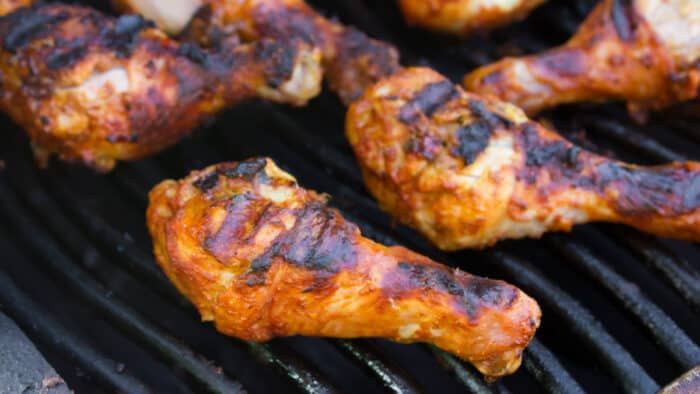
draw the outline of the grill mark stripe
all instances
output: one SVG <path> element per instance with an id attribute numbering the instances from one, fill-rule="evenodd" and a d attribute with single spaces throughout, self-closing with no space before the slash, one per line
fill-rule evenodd
<path id="1" fill-rule="evenodd" d="M 66 12 L 62 12 L 55 14 L 46 14 L 38 13 L 33 9 L 24 9 L 28 12 L 21 11 L 14 15 L 10 22 L 9 31 L 3 40 L 4 49 L 13 53 L 25 47 L 33 41 L 45 35 L 51 30 L 53 26 L 68 19 L 70 15 Z"/>
<path id="2" fill-rule="evenodd" d="M 451 81 L 442 81 L 428 84 L 420 91 L 408 102 L 401 108 L 399 115 L 399 120 L 404 123 L 409 124 L 415 123 L 420 117 L 421 112 L 427 117 L 430 117 L 452 98 L 459 94 L 458 90 Z"/>
<path id="3" fill-rule="evenodd" d="M 631 0 L 613 0 L 612 4 L 611 15 L 614 26 L 619 37 L 624 41 L 629 41 L 632 37 L 634 25 L 630 14 Z"/>

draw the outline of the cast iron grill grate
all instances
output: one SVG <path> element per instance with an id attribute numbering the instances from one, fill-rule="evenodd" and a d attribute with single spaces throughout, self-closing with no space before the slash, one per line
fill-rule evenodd
<path id="1" fill-rule="evenodd" d="M 364 191 L 357 167 L 343 135 L 344 109 L 334 97 L 326 92 L 306 109 L 293 109 L 256 102 L 233 109 L 207 128 L 155 158 L 123 165 L 107 176 L 55 162 L 45 172 L 34 167 L 24 134 L 9 123 L 0 154 L 7 167 L 0 174 L 0 307 L 16 320 L 77 392 L 301 392 L 476 392 L 652 392 L 700 363 L 700 252 L 696 245 L 656 239 L 618 226 L 597 225 L 581 227 L 569 235 L 549 235 L 538 241 L 507 242 L 489 250 L 442 254 L 410 230 L 395 226 Z M 192 307 L 175 291 L 154 263 L 144 222 L 147 191 L 156 183 L 220 161 L 240 159 L 267 154 L 300 179 L 302 185 L 332 194 L 332 203 L 359 225 L 367 236 L 388 244 L 401 243 L 445 263 L 478 274 L 503 278 L 521 287 L 539 301 L 544 311 L 543 326 L 525 355 L 523 368 L 513 376 L 488 386 L 474 370 L 449 354 L 421 345 L 399 345 L 377 340 L 342 341 L 306 338 L 279 339 L 263 345 L 243 342 L 217 334 L 211 326 L 199 323 Z M 496 33 L 491 41 L 475 38 L 463 43 L 404 28 L 390 0 L 378 2 L 346 0 L 314 5 L 400 47 L 405 63 L 430 65 L 456 79 L 469 69 L 519 48 L 528 52 L 555 45 L 572 32 L 591 7 L 592 1 L 550 4 L 535 13 L 527 22 Z M 633 161 L 651 163 L 684 158 L 700 158 L 699 138 L 691 123 L 660 117 L 642 128 L 631 123 L 619 105 L 567 108 L 545 115 L 564 131 L 586 130 L 592 138 L 579 140 L 589 147 Z"/>

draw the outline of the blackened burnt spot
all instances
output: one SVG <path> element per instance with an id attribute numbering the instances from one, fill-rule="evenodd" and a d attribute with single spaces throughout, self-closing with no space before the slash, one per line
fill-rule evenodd
<path id="1" fill-rule="evenodd" d="M 696 174 L 688 184 L 688 186 L 685 191 L 683 199 L 683 205 L 685 210 L 689 211 L 697 209 L 700 205 L 700 174 Z"/>
<path id="2" fill-rule="evenodd" d="M 472 320 L 477 318 L 480 307 L 485 306 L 506 308 L 511 306 L 519 294 L 516 289 L 499 281 L 465 275 L 453 272 L 446 267 L 418 263 L 398 262 L 398 271 L 387 275 L 387 280 L 384 284 L 387 291 L 391 292 L 393 296 L 411 295 L 415 290 L 432 290 L 440 292 L 445 292 L 455 298 L 458 304 Z"/>
<path id="3" fill-rule="evenodd" d="M 226 207 L 226 215 L 219 229 L 205 239 L 204 244 L 205 249 L 213 255 L 219 262 L 227 262 L 236 256 L 238 247 L 246 240 L 255 226 L 250 226 L 259 220 L 260 216 L 264 214 L 268 203 L 258 198 L 251 193 L 242 193 L 234 196 L 229 202 Z"/>
<path id="4" fill-rule="evenodd" d="M 539 136 L 538 127 L 528 122 L 522 129 L 520 136 L 521 149 L 526 153 L 526 167 L 541 167 L 553 163 L 561 164 L 575 169 L 580 166 L 578 154 L 582 151 L 577 147 L 560 140 L 544 140 Z"/>
<path id="5" fill-rule="evenodd" d="M 574 183 L 579 186 L 585 186 L 594 183 L 591 179 L 580 174 L 583 164 L 581 157 L 581 149 L 562 140 L 547 140 L 540 137 L 538 126 L 532 123 L 525 123 L 518 135 L 517 141 L 520 151 L 525 153 L 525 166 L 519 174 L 520 178 L 531 184 L 535 183 L 541 170 L 545 169 L 549 172 L 551 180 L 563 186 Z"/>
<path id="6" fill-rule="evenodd" d="M 264 252 L 264 253 L 251 262 L 251 272 L 256 273 L 264 272 L 268 271 L 271 266 L 273 258 L 279 253 L 279 244 L 275 244 Z"/>
<path id="7" fill-rule="evenodd" d="M 286 246 L 285 258 L 292 263 L 310 268 L 316 270 L 329 268 L 331 261 L 323 260 L 318 261 L 315 259 L 318 247 L 329 223 L 328 213 L 322 210 L 318 210 L 312 205 L 308 205 L 298 219 L 293 234 Z"/>
<path id="8" fill-rule="evenodd" d="M 477 119 L 472 122 L 459 128 L 456 134 L 458 142 L 458 146 L 453 149 L 453 154 L 460 156 L 463 160 L 465 165 L 470 165 L 476 160 L 480 153 L 485 150 L 489 143 L 491 136 L 496 129 L 501 126 L 509 128 L 513 125 L 511 121 L 487 109 L 483 102 L 476 100 L 470 100 L 469 105 L 471 113 Z"/>
<path id="9" fill-rule="evenodd" d="M 85 57 L 87 53 L 88 49 L 86 41 L 82 38 L 77 38 L 71 42 L 64 48 L 58 49 L 47 57 L 46 62 L 48 69 L 55 70 L 71 66 Z"/>
<path id="10" fill-rule="evenodd" d="M 197 64 L 204 66 L 208 63 L 208 55 L 200 46 L 195 43 L 191 43 L 185 42 L 178 48 L 177 55 L 185 57 L 190 60 Z"/>
<path id="11" fill-rule="evenodd" d="M 632 216 L 637 215 L 657 214 L 669 216 L 681 215 L 689 213 L 700 208 L 700 174 L 681 166 L 669 166 L 650 168 L 626 167 L 614 162 L 607 162 L 598 166 L 597 170 L 600 181 L 599 186 L 602 192 L 611 187 L 616 189 L 618 197 L 615 201 L 616 210 L 622 214 Z"/>
<path id="12" fill-rule="evenodd" d="M 139 15 L 126 15 L 120 17 L 110 26 L 105 27 L 100 34 L 103 37 L 105 46 L 110 49 L 115 51 L 118 57 L 126 58 L 130 56 L 137 41 L 139 34 L 143 29 L 150 28 L 155 26 L 153 22 L 144 18 Z"/>
<path id="13" fill-rule="evenodd" d="M 237 163 L 233 168 L 223 169 L 222 174 L 228 178 L 241 178 L 251 181 L 255 176 L 264 177 L 260 179 L 266 179 L 267 176 L 264 170 L 267 163 L 266 159 L 262 158 L 257 158 Z"/>
<path id="14" fill-rule="evenodd" d="M 452 82 L 448 81 L 442 81 L 428 84 L 420 91 L 408 102 L 401 108 L 399 115 L 399 120 L 404 123 L 411 124 L 417 122 L 420 117 L 421 113 L 429 118 L 447 102 L 459 94 L 459 92 Z"/>
<path id="15" fill-rule="evenodd" d="M 293 227 L 279 235 L 272 243 L 265 252 L 252 261 L 248 275 L 261 276 L 270 269 L 275 258 L 280 257 L 286 262 L 317 273 L 315 288 L 322 288 L 325 281 L 344 267 L 353 266 L 357 261 L 355 241 L 358 231 L 354 225 L 345 221 L 336 211 L 328 208 L 321 202 L 311 202 L 296 213 L 297 218 Z M 254 222 L 254 217 L 239 214 L 236 223 Z M 235 235 L 239 237 L 245 236 L 239 231 L 235 233 L 229 231 L 228 239 Z M 248 202 L 240 208 L 249 210 L 253 206 Z M 260 221 L 270 221 L 270 216 Z M 257 209 L 259 215 L 264 215 L 259 212 L 265 209 Z M 251 237 L 257 232 L 253 229 Z M 237 227 L 243 228 L 241 224 Z"/>
<path id="16" fill-rule="evenodd" d="M 201 190 L 202 192 L 206 192 L 213 188 L 217 186 L 219 179 L 219 174 L 216 172 L 212 172 L 194 182 L 194 186 Z"/>
<path id="17" fill-rule="evenodd" d="M 491 306 L 499 306 L 505 308 L 511 307 L 518 298 L 518 292 L 514 287 L 489 279 L 477 277 L 470 277 L 467 287 L 467 292 L 474 295 L 475 298 Z"/>
<path id="18" fill-rule="evenodd" d="M 513 123 L 508 119 L 496 113 L 489 110 L 484 103 L 478 100 L 470 100 L 469 103 L 470 111 L 475 115 L 482 120 L 493 129 L 502 126 L 508 128 L 512 127 Z"/>
<path id="19" fill-rule="evenodd" d="M 261 31 L 261 36 L 266 37 L 271 37 L 277 39 L 299 39 L 311 45 L 316 45 L 319 43 L 317 27 L 312 17 L 305 13 L 301 10 L 290 7 L 256 7 L 253 13 L 252 19 L 256 21 L 257 26 Z"/>
<path id="20" fill-rule="evenodd" d="M 51 8 L 33 7 L 18 10 L 8 18 L 3 19 L 3 22 L 10 24 L 7 28 L 8 33 L 4 36 L 3 43 L 4 49 L 13 53 L 27 45 L 34 40 L 44 36 L 57 24 L 67 20 L 70 16 L 68 12 L 51 13 Z"/>
<path id="21" fill-rule="evenodd" d="M 617 33 L 620 38 L 624 41 L 627 41 L 631 39 L 635 28 L 636 28 L 632 13 L 631 0 L 613 0 L 612 2 L 611 17 Z"/>
<path id="22" fill-rule="evenodd" d="M 397 72 L 400 68 L 396 49 L 385 42 L 374 40 L 369 37 L 363 32 L 353 27 L 346 27 L 338 39 L 339 44 L 338 51 L 342 53 L 338 55 L 345 58 L 345 63 L 354 60 L 367 64 L 364 68 L 363 72 L 368 73 L 373 81 L 392 75 Z"/>
<path id="23" fill-rule="evenodd" d="M 320 202 L 314 202 L 307 205 L 299 216 L 295 225 L 289 236 L 284 242 L 283 251 L 286 260 L 310 270 L 334 273 L 339 271 L 343 266 L 355 264 L 356 254 L 354 239 L 355 231 L 354 225 L 344 221 L 337 212 L 329 209 Z"/>
<path id="24" fill-rule="evenodd" d="M 492 133 L 492 128 L 483 120 L 477 121 L 462 127 L 457 132 L 457 136 L 459 145 L 455 148 L 454 153 L 462 157 L 465 165 L 469 165 L 473 163 L 481 152 L 487 147 Z"/>
<path id="25" fill-rule="evenodd" d="M 527 152 L 526 165 L 530 167 L 541 167 L 553 161 L 567 162 L 570 156 L 569 152 L 569 148 L 564 141 L 553 141 L 553 142 L 542 144 Z"/>
<path id="26" fill-rule="evenodd" d="M 250 287 L 265 285 L 265 280 L 264 276 L 250 276 L 246 281 L 246 285 Z"/>
<path id="27" fill-rule="evenodd" d="M 264 64 L 264 71 L 267 84 L 272 88 L 277 88 L 290 79 L 294 69 L 296 55 L 295 46 L 291 45 L 284 45 L 276 41 L 266 40 L 262 40 L 257 47 L 255 54 L 258 61 Z"/>

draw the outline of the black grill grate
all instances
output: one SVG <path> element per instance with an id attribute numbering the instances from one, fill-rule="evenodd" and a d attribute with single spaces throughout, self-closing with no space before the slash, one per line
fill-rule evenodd
<path id="1" fill-rule="evenodd" d="M 46 172 L 34 168 L 23 133 L 13 127 L 0 151 L 7 168 L 0 173 L 0 306 L 23 327 L 73 388 L 79 392 L 280 392 L 295 388 L 301 392 L 476 392 L 652 392 L 700 362 L 700 264 L 700 250 L 694 245 L 657 239 L 616 226 L 586 226 L 569 235 L 553 235 L 539 241 L 506 242 L 492 250 L 441 254 L 413 232 L 393 225 L 364 191 L 359 173 L 342 131 L 344 108 L 327 92 L 305 109 L 290 109 L 257 102 L 244 105 L 222 116 L 215 124 L 155 158 L 121 166 L 113 173 L 102 177 L 84 169 L 55 163 Z M 443 262 L 478 274 L 505 278 L 534 296 L 544 308 L 543 326 L 525 355 L 523 368 L 513 376 L 490 386 L 471 368 L 449 354 L 421 345 L 403 346 L 376 340 L 341 341 L 303 338 L 279 339 L 265 345 L 246 343 L 217 334 L 212 327 L 199 323 L 193 309 L 172 287 L 153 262 L 148 235 L 143 224 L 147 192 L 156 183 L 220 161 L 269 154 L 307 186 L 334 195 L 333 202 L 370 237 L 388 244 L 401 243 Z M 585 0 L 572 4 L 551 4 L 536 12 L 528 22 L 497 32 L 489 43 L 476 37 L 465 43 L 404 29 L 391 2 L 345 1 L 317 4 L 327 11 L 399 46 L 406 63 L 431 65 L 456 79 L 468 69 L 518 49 L 532 52 L 558 43 L 574 30 L 593 2 Z M 546 115 L 563 130 L 587 130 L 592 138 L 580 141 L 627 159 L 651 163 L 700 155 L 697 134 L 683 122 L 655 121 L 644 127 L 632 126 L 619 105 L 567 108 Z"/>

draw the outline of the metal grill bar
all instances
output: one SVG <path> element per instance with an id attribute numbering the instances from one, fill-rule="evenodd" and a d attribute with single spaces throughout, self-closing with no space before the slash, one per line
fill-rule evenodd
<path id="1" fill-rule="evenodd" d="M 583 394 L 584 390 L 579 385 L 564 368 L 553 354 L 539 340 L 533 339 L 526 350 L 523 360 L 523 365 L 550 393 L 565 394 Z"/>
<path id="2" fill-rule="evenodd" d="M 689 159 L 686 156 L 671 149 L 651 138 L 636 131 L 634 131 L 617 121 L 608 118 L 586 117 L 581 120 L 582 124 L 588 126 L 587 130 L 599 133 L 620 143 L 627 147 L 632 148 L 648 157 L 663 161 L 681 161 Z"/>
<path id="3" fill-rule="evenodd" d="M 616 239 L 622 241 L 627 247 L 661 274 L 667 283 L 669 283 L 683 298 L 688 303 L 697 311 L 700 311 L 700 274 L 689 265 L 688 262 L 675 255 L 656 240 L 651 237 L 637 233 L 630 233 L 617 231 Z"/>
<path id="4" fill-rule="evenodd" d="M 36 223 L 30 214 L 23 209 L 4 184 L 0 183 L 0 202 L 4 213 L 14 225 L 22 239 L 32 245 L 44 259 L 47 267 L 64 279 L 71 289 L 82 295 L 84 300 L 96 307 L 103 315 L 143 344 L 162 356 L 166 360 L 188 372 L 201 386 L 212 392 L 225 393 L 243 393 L 241 386 L 205 363 L 188 348 L 169 339 L 167 335 L 141 318 L 127 306 L 116 300 L 110 298 L 107 290 L 87 275 L 79 270 L 44 231 L 40 225 Z"/>
<path id="5" fill-rule="evenodd" d="M 658 307 L 641 293 L 638 288 L 597 259 L 586 247 L 560 236 L 552 236 L 550 244 L 568 257 L 570 261 L 590 275 L 613 294 L 629 312 L 633 314 L 642 325 L 644 325 L 666 352 L 682 366 L 688 369 L 700 364 L 700 349 L 675 322 Z"/>
<path id="6" fill-rule="evenodd" d="M 361 340 L 350 341 L 346 340 L 338 340 L 332 342 L 346 354 L 355 359 L 367 369 L 389 392 L 397 394 L 416 394 L 422 391 L 417 388 L 417 384 L 408 376 L 406 372 L 401 370 L 384 357 L 382 357 L 375 349 L 370 349 L 370 345 Z"/>
<path id="7" fill-rule="evenodd" d="M 24 187 L 15 183 L 16 190 L 22 193 L 23 198 L 31 205 L 32 209 L 39 213 L 43 221 L 49 225 L 54 234 L 58 234 L 66 244 L 71 245 L 74 250 L 80 250 L 91 243 L 85 237 L 72 226 L 68 225 L 69 220 L 64 216 L 63 210 L 49 196 L 38 183 L 34 176 L 35 170 L 25 165 L 23 172 L 26 176 L 22 180 Z M 174 290 L 163 273 L 141 252 L 133 253 L 123 253 L 124 249 L 118 247 L 117 251 L 121 250 L 122 260 L 129 272 L 143 279 L 147 283 L 155 285 L 151 287 L 164 297 L 176 300 L 183 304 L 190 305 L 181 295 Z M 84 211 L 76 204 L 65 203 L 61 205 L 66 208 L 88 228 L 88 233 L 94 237 L 103 240 L 102 247 L 111 249 L 118 245 L 131 242 L 106 224 L 96 212 L 89 213 Z M 65 196 L 66 185 L 52 177 L 47 177 L 55 193 Z M 64 202 L 75 201 L 76 195 L 63 200 Z M 98 250 L 93 251 L 99 256 Z"/>
<path id="8" fill-rule="evenodd" d="M 541 302 L 553 310 L 566 322 L 569 327 L 585 340 L 586 344 L 594 351 L 596 355 L 605 365 L 610 374 L 618 379 L 624 391 L 630 393 L 647 393 L 656 392 L 659 386 L 621 345 L 605 330 L 600 322 L 585 308 L 568 294 L 552 283 L 528 263 L 503 252 L 495 251 L 490 253 L 498 265 L 512 278 L 516 278 L 519 285 Z"/>
<path id="9" fill-rule="evenodd" d="M 30 300 L 13 282 L 6 274 L 0 271 L 0 302 L 2 306 L 22 328 L 33 336 L 50 345 L 59 353 L 75 361 L 80 367 L 94 375 L 100 382 L 112 391 L 135 393 L 148 393 L 148 391 L 140 381 L 126 372 L 118 372 L 117 364 L 76 338 L 62 326 L 51 318 L 51 315 Z"/>
<path id="10" fill-rule="evenodd" d="M 456 377 L 456 379 L 466 387 L 472 394 L 492 394 L 493 392 L 489 386 L 484 381 L 481 375 L 471 367 L 466 367 L 461 360 L 450 354 L 442 351 L 436 348 L 431 347 L 432 350 L 437 360 Z"/>
<path id="11" fill-rule="evenodd" d="M 339 392 L 328 381 L 294 354 L 290 351 L 281 351 L 278 347 L 272 352 L 270 345 L 251 342 L 247 342 L 253 355 L 261 362 L 272 365 L 292 381 L 304 392 L 312 394 L 331 394 Z"/>

